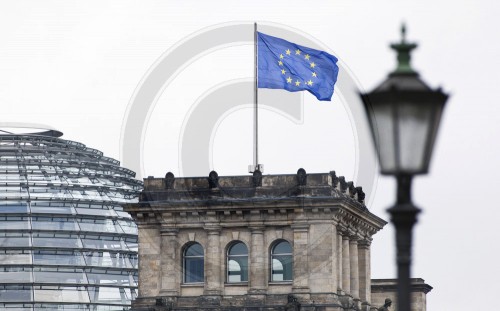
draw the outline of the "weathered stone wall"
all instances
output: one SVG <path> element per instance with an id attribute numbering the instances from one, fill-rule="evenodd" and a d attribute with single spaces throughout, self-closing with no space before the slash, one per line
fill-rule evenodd
<path id="1" fill-rule="evenodd" d="M 126 206 L 139 225 L 139 243 L 140 265 L 139 298 L 133 303 L 136 309 L 151 307 L 178 310 L 195 307 L 199 310 L 264 310 L 268 308 L 275 310 L 300 303 L 302 310 L 342 310 L 367 309 L 370 305 L 370 264 L 369 251 L 372 235 L 382 228 L 385 222 L 368 211 L 362 201 L 364 195 L 360 189 L 333 174 L 308 174 L 299 171 L 297 175 L 262 176 L 261 185 L 255 178 L 244 176 L 218 178 L 212 173 L 208 183 L 206 178 L 166 179 L 146 179 L 140 203 Z M 271 282 L 270 267 L 271 246 L 278 240 L 286 240 L 291 244 L 293 252 L 293 281 Z M 235 241 L 242 241 L 248 247 L 249 281 L 244 283 L 227 283 L 227 248 Z M 183 284 L 183 247 L 193 242 L 199 243 L 204 248 L 205 282 Z"/>
<path id="2" fill-rule="evenodd" d="M 372 306 L 378 308 L 384 305 L 385 299 L 388 298 L 392 300 L 392 305 L 390 308 L 391 311 L 397 311 L 397 279 L 372 279 Z M 432 290 L 431 286 L 425 283 L 424 279 L 415 278 L 411 280 L 411 296 L 412 302 L 411 307 L 411 311 L 426 311 L 426 294 Z"/>

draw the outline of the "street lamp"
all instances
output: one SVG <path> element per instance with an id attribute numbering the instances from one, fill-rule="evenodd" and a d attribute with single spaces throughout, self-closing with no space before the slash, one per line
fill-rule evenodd
<path id="1" fill-rule="evenodd" d="M 391 44 L 391 48 L 397 52 L 398 67 L 377 87 L 371 93 L 361 94 L 370 124 L 371 131 L 374 139 L 379 161 L 381 174 L 395 176 L 397 180 L 397 200 L 395 205 L 388 210 L 396 230 L 397 259 L 398 271 L 398 311 L 410 311 L 411 300 L 410 293 L 410 278 L 412 230 L 420 210 L 411 203 L 411 183 L 413 175 L 427 173 L 434 143 L 438 129 L 443 109 L 448 96 L 439 89 L 433 90 L 420 79 L 418 73 L 412 69 L 410 65 L 411 51 L 416 48 L 416 44 L 406 42 L 406 30 L 404 24 L 401 29 L 402 39 L 400 43 Z"/>

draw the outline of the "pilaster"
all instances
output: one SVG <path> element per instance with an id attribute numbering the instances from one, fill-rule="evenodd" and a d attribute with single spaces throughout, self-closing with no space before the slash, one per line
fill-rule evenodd
<path id="1" fill-rule="evenodd" d="M 220 295 L 222 286 L 221 277 L 221 258 L 220 235 L 220 227 L 216 226 L 204 227 L 207 232 L 208 238 L 205 260 L 205 282 L 204 295 Z"/>
<path id="2" fill-rule="evenodd" d="M 180 262 L 177 257 L 177 253 L 179 250 L 177 239 L 178 229 L 166 227 L 162 227 L 160 230 L 161 240 L 161 249 L 160 253 L 161 269 L 160 271 L 161 275 L 161 284 L 160 295 L 165 296 L 177 296 L 179 293 L 180 275 L 182 274 Z"/>
<path id="3" fill-rule="evenodd" d="M 358 246 L 358 237 L 355 235 L 351 235 L 349 239 L 350 264 L 350 292 L 351 296 L 355 299 L 359 299 L 359 269 Z"/>
<path id="4" fill-rule="evenodd" d="M 265 263 L 265 258 L 267 253 L 264 246 L 264 239 L 263 235 L 264 231 L 264 226 L 256 226 L 254 227 L 250 227 L 251 233 L 250 259 L 249 292 L 253 294 L 265 294 L 266 290 L 267 279 L 267 269 Z"/>

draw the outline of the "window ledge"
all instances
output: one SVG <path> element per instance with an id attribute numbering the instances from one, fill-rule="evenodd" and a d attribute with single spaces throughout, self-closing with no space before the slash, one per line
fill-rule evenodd
<path id="1" fill-rule="evenodd" d="M 247 287 L 249 285 L 248 282 L 227 282 L 223 284 L 226 286 L 236 286 Z"/>
<path id="2" fill-rule="evenodd" d="M 181 287 L 204 287 L 204 283 L 202 282 L 198 283 L 185 283 L 181 284 Z"/>
<path id="3" fill-rule="evenodd" d="M 293 281 L 273 281 L 275 282 L 270 282 L 267 284 L 272 285 L 292 285 L 293 283 Z"/>

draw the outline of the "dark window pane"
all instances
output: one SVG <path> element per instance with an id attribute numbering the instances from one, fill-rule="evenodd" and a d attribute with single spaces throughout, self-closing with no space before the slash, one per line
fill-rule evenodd
<path id="1" fill-rule="evenodd" d="M 281 241 L 274 246 L 273 250 L 273 254 L 290 254 L 292 253 L 292 249 L 290 245 L 291 244 L 286 241 Z"/>
<path id="2" fill-rule="evenodd" d="M 185 258 L 185 282 L 188 283 L 199 282 L 203 282 L 204 280 L 204 259 L 202 258 Z"/>
<path id="3" fill-rule="evenodd" d="M 247 248 L 245 244 L 241 242 L 237 242 L 239 243 L 236 243 L 230 248 L 229 255 L 247 255 L 248 253 Z"/>
<path id="4" fill-rule="evenodd" d="M 187 256 L 203 256 L 203 249 L 201 245 L 197 243 L 196 243 L 194 244 L 193 244 L 186 249 L 185 254 Z"/>
<path id="5" fill-rule="evenodd" d="M 293 264 L 292 249 L 290 244 L 286 241 L 280 241 L 272 248 L 271 261 L 271 281 L 291 281 L 293 278 Z"/>

